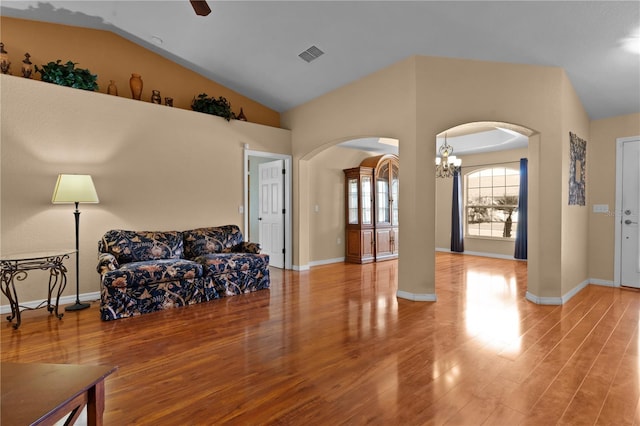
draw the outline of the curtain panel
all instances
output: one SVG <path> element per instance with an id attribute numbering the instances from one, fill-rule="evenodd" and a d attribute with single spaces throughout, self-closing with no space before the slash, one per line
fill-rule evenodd
<path id="1" fill-rule="evenodd" d="M 518 208 L 518 224 L 516 232 L 515 247 L 514 257 L 517 259 L 527 259 L 527 245 L 528 213 L 528 159 L 522 158 L 520 161 L 520 182 Z"/>
<path id="2" fill-rule="evenodd" d="M 451 246 L 450 248 L 452 252 L 464 252 L 463 229 L 463 210 L 462 189 L 460 171 L 454 173 L 453 180 L 452 206 L 451 229 Z"/>

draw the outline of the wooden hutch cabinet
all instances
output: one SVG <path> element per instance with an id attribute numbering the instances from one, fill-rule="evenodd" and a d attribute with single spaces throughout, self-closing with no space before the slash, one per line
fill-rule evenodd
<path id="1" fill-rule="evenodd" d="M 368 158 L 362 161 L 359 167 L 344 170 L 345 176 L 346 215 L 345 258 L 347 262 L 356 263 L 366 263 L 397 258 L 399 245 L 398 234 L 398 215 L 399 167 L 398 156 L 388 154 Z"/>

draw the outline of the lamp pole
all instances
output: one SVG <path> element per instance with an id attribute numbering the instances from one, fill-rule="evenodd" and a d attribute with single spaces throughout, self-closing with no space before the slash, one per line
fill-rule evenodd
<path id="1" fill-rule="evenodd" d="M 75 223 L 76 263 L 76 301 L 74 305 L 70 305 L 65 307 L 65 311 L 75 311 L 85 309 L 90 307 L 90 305 L 86 303 L 81 303 L 79 299 L 79 221 L 80 215 L 79 206 L 79 202 L 76 201 L 74 214 L 75 218 Z"/>
<path id="2" fill-rule="evenodd" d="M 75 209 L 74 213 L 75 219 L 76 265 L 76 304 L 65 307 L 66 311 L 75 311 L 89 308 L 90 304 L 80 302 L 79 295 L 79 218 L 80 214 L 79 207 L 79 202 L 88 203 L 98 203 L 99 201 L 92 179 L 90 175 L 68 174 L 59 174 L 53 194 L 52 199 L 52 203 L 75 203 Z"/>

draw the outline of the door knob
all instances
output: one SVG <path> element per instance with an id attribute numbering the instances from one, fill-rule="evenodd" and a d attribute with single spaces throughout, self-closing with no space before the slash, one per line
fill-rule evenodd
<path id="1" fill-rule="evenodd" d="M 632 224 L 636 224 L 639 222 L 634 222 L 629 219 L 625 220 L 624 223 L 628 225 Z"/>

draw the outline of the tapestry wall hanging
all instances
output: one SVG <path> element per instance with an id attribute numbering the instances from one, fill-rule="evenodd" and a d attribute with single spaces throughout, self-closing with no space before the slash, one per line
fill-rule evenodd
<path id="1" fill-rule="evenodd" d="M 570 131 L 570 160 L 569 193 L 569 205 L 574 205 L 585 206 L 585 189 L 586 167 L 586 146 L 587 142 Z"/>

